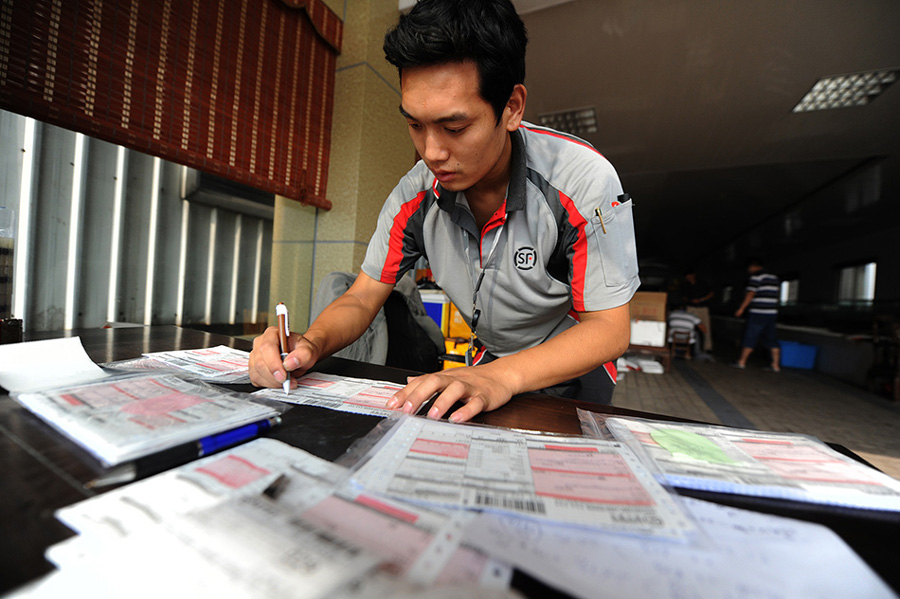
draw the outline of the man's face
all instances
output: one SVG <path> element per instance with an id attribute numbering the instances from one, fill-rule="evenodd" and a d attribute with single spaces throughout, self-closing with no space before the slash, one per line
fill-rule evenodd
<path id="1" fill-rule="evenodd" d="M 453 191 L 463 191 L 477 186 L 500 182 L 506 177 L 510 144 L 508 132 L 518 128 L 520 120 L 507 106 L 498 126 L 492 107 L 479 94 L 477 66 L 471 62 L 453 63 L 403 69 L 401 79 L 401 112 L 407 120 L 411 138 L 419 154 L 444 188 Z"/>

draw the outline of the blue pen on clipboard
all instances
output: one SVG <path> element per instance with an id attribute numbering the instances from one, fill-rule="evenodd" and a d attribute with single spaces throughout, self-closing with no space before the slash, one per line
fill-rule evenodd
<path id="1" fill-rule="evenodd" d="M 281 417 L 275 416 L 220 433 L 208 436 L 196 441 L 170 448 L 113 469 L 101 476 L 85 484 L 85 488 L 95 488 L 124 483 L 156 474 L 254 438 L 260 435 L 281 423 Z"/>

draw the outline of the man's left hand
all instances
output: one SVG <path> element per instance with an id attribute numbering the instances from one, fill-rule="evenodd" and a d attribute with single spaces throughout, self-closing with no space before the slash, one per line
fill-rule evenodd
<path id="1" fill-rule="evenodd" d="M 507 403 L 513 395 L 512 390 L 492 371 L 491 363 L 487 365 L 455 368 L 409 378 L 407 386 L 395 394 L 386 406 L 391 409 L 399 409 L 408 414 L 415 414 L 423 403 L 438 394 L 434 403 L 427 415 L 428 418 L 439 419 L 458 401 L 466 404 L 451 414 L 448 419 L 453 422 L 463 422 L 469 420 L 482 411 L 491 411 Z"/>

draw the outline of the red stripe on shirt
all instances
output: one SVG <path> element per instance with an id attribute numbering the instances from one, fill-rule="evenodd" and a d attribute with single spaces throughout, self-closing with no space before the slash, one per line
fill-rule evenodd
<path id="1" fill-rule="evenodd" d="M 559 192 L 560 201 L 568 216 L 568 223 L 577 230 L 576 240 L 573 245 L 574 253 L 572 260 L 572 278 L 571 282 L 573 309 L 579 312 L 586 311 L 584 303 L 584 291 L 587 262 L 587 245 L 585 233 L 586 220 L 578 211 L 570 198 L 561 192 Z"/>
<path id="2" fill-rule="evenodd" d="M 422 190 L 415 198 L 403 204 L 394 218 L 389 237 L 388 252 L 381 273 L 380 281 L 385 283 L 392 284 L 396 283 L 398 274 L 403 256 L 403 245 L 406 229 L 410 218 L 419 208 L 427 192 Z"/>
<path id="3" fill-rule="evenodd" d="M 536 134 L 546 135 L 552 137 L 565 140 L 586 148 L 602 156 L 602 154 L 595 148 L 589 144 L 578 139 L 552 131 L 540 129 L 536 129 L 522 125 L 521 128 L 525 129 Z"/>
<path id="4" fill-rule="evenodd" d="M 617 367 L 615 362 L 611 361 L 604 364 L 603 367 L 606 371 L 613 383 L 616 384 L 617 382 Z"/>
<path id="5" fill-rule="evenodd" d="M 482 230 L 479 245 L 479 264 L 482 268 L 486 266 L 484 263 L 485 256 L 483 256 L 482 250 L 485 238 L 488 232 L 505 224 L 506 220 L 506 205 L 507 201 L 505 198 L 500 208 L 498 208 L 485 225 Z"/>

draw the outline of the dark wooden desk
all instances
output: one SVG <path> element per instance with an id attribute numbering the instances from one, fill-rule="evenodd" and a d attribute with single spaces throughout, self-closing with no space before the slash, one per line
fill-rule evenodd
<path id="1" fill-rule="evenodd" d="M 100 465 L 74 444 L 70 443 L 3 393 L 0 397 L 0 594 L 52 570 L 52 566 L 43 558 L 44 549 L 74 534 L 53 517 L 56 510 L 96 494 L 82 486 L 101 471 Z M 900 590 L 900 515 L 828 508 L 770 500 L 685 492 L 691 495 L 736 506 L 823 523 L 837 532 L 896 590 Z M 95 362 L 102 363 L 135 357 L 147 352 L 227 345 L 249 351 L 250 341 L 168 326 L 164 327 L 104 329 L 66 333 L 80 336 L 87 352 Z M 286 412 L 284 425 L 270 435 L 331 461 L 341 456 L 356 439 L 364 435 L 380 420 L 376 417 L 346 413 L 299 405 Z M 578 407 L 605 413 L 660 418 L 656 415 L 535 394 L 526 394 L 496 411 L 480 415 L 475 421 L 492 425 L 570 434 L 582 433 L 575 411 Z M 408 371 L 332 358 L 322 362 L 316 369 L 337 374 L 405 383 Z M 530 597 L 556 596 L 554 591 L 517 571 L 513 585 Z M 25 335 L 27 340 L 58 337 L 65 333 Z M 230 388 L 251 391 L 250 385 Z M 47 356 L 48 367 L 52 367 L 52 356 Z"/>

